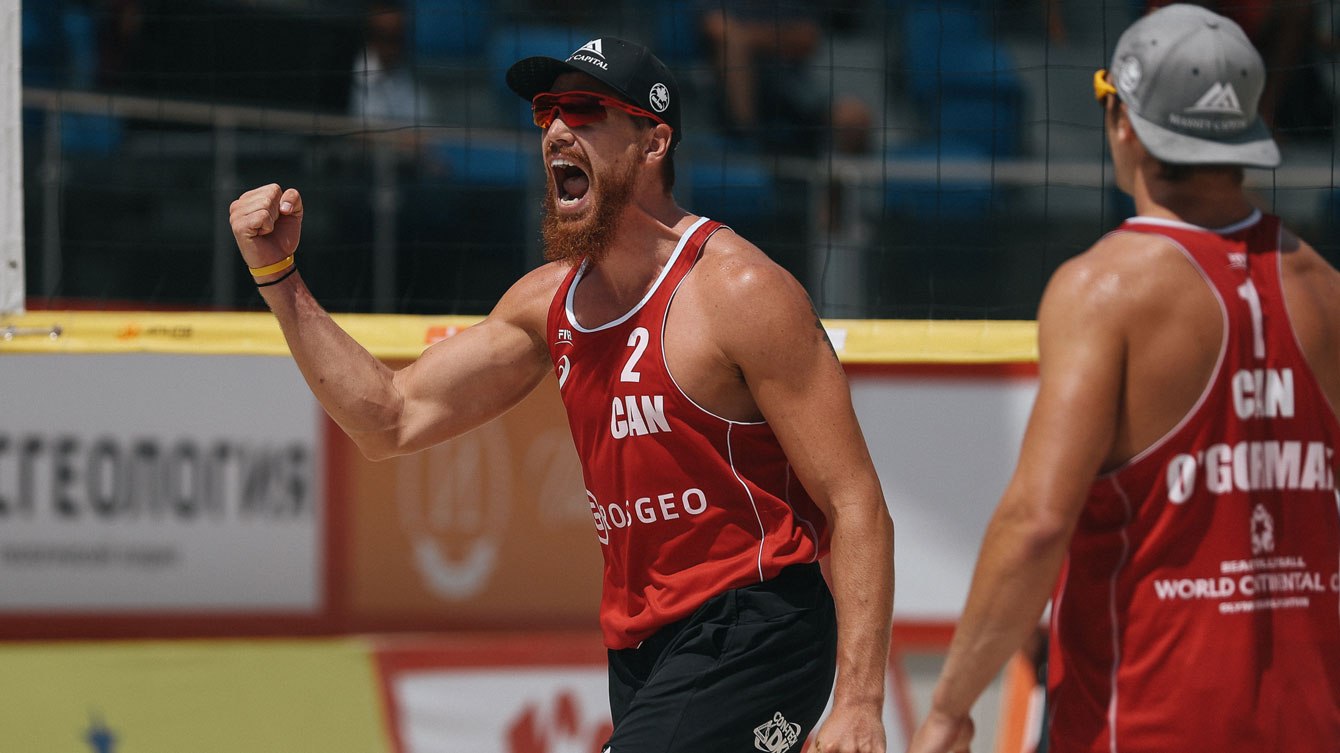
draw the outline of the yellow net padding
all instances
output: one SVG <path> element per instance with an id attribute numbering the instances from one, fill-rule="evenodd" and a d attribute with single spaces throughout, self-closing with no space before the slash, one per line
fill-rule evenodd
<path id="1" fill-rule="evenodd" d="M 34 311 L 27 314 L 0 318 L 0 353 L 154 353 L 287 356 L 289 351 L 274 317 L 266 312 L 141 312 Z M 844 364 L 980 364 L 1031 362 L 1037 360 L 1036 323 L 1027 321 L 971 320 L 831 320 L 823 322 Z M 426 347 L 480 321 L 478 316 L 427 316 L 346 314 L 333 316 L 342 327 L 380 359 L 394 360 L 415 359 Z"/>

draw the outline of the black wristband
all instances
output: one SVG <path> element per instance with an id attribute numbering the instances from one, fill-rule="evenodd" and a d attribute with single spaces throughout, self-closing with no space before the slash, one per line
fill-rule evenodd
<path id="1" fill-rule="evenodd" d="M 272 286 L 282 282 L 297 271 L 296 265 L 293 265 L 287 272 L 280 277 L 270 281 L 262 283 L 257 283 L 257 288 Z"/>

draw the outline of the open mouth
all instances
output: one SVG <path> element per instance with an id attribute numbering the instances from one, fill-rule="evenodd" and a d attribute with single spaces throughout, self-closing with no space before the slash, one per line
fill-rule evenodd
<path id="1" fill-rule="evenodd" d="M 559 205 L 563 207 L 576 207 L 587 194 L 590 187 L 590 178 L 584 170 L 568 160 L 562 159 L 555 159 L 550 162 L 550 168 L 555 187 Z"/>

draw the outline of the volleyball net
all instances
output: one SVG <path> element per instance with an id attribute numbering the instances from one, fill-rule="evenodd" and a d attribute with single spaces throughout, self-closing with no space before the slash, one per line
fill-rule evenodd
<path id="1" fill-rule="evenodd" d="M 502 82 L 509 63 L 533 53 L 564 57 L 593 37 L 612 34 L 648 44 L 675 72 L 685 96 L 684 140 L 676 155 L 678 200 L 691 211 L 724 220 L 801 279 L 825 317 L 856 319 L 1030 319 L 1050 272 L 1113 226 L 1131 207 L 1113 186 L 1089 79 L 1143 3 L 1005 3 L 980 0 L 738 3 L 683 0 L 547 3 L 440 0 L 84 3 L 7 1 L 6 33 L 23 43 L 3 46 L 5 144 L 23 147 L 4 150 L 4 280 L 10 295 L 20 280 L 29 308 L 259 309 L 225 221 L 228 202 L 248 188 L 270 182 L 300 187 L 305 195 L 304 277 L 328 308 L 351 313 L 484 314 L 513 280 L 540 262 L 539 209 L 545 178 L 528 109 Z M 1248 175 L 1259 196 L 1331 258 L 1335 259 L 1335 11 L 1329 2 L 1298 2 L 1264 20 L 1239 9 L 1266 51 L 1285 168 Z M 1270 46 L 1290 29 L 1307 42 L 1288 54 Z M 27 253 L 15 252 L 20 227 Z"/>

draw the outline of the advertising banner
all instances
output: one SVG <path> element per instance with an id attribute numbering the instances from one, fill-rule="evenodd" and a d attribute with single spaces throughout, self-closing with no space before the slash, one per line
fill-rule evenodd
<path id="1" fill-rule="evenodd" d="M 357 640 L 311 640 L 303 641 L 215 641 L 0 644 L 0 750 L 27 753 L 228 753 L 272 751 L 287 753 L 386 753 L 390 748 L 369 648 Z"/>
<path id="2" fill-rule="evenodd" d="M 375 652 L 390 732 L 398 753 L 429 753 L 464 750 L 480 753 L 562 753 L 566 751 L 598 751 L 611 732 L 607 690 L 606 659 L 598 631 L 479 635 L 467 637 L 379 640 Z"/>
<path id="3" fill-rule="evenodd" d="M 522 403 L 495 421 L 424 452 L 374 463 L 363 458 L 342 433 L 330 436 L 333 450 L 329 484 L 332 504 L 347 511 L 347 585 L 342 598 L 348 624 L 359 630 L 417 626 L 533 628 L 596 627 L 602 560 L 577 457 L 552 377 Z"/>
<path id="4" fill-rule="evenodd" d="M 609 708 L 606 659 L 597 633 L 574 632 L 485 637 L 382 641 L 376 651 L 390 727 L 397 753 L 571 753 L 600 751 L 612 730 Z M 907 743 L 912 717 L 912 701 L 896 649 L 891 659 L 883 718 L 890 750 L 901 750 Z M 764 739 L 768 720 L 764 719 L 756 733 Z M 800 753 L 802 747 L 796 744 L 789 753 Z"/>
<path id="5" fill-rule="evenodd" d="M 3 358 L 4 390 L 0 390 L 0 613 L 314 613 L 322 607 L 322 522 L 324 498 L 318 409 L 292 361 L 261 357 L 155 356 L 10 356 Z"/>
<path id="6" fill-rule="evenodd" d="M 487 425 L 419 454 L 369 462 L 320 408 L 289 357 L 150 353 L 49 354 L 7 353 L 0 362 L 6 389 L 0 393 L 0 612 L 0 638 L 294 634 L 490 628 L 539 630 L 596 628 L 602 564 L 592 513 L 554 379 L 546 379 L 517 407 Z M 896 525 L 897 627 L 933 626 L 930 642 L 942 642 L 963 603 L 982 531 L 1009 477 L 1037 383 L 1029 365 L 1007 364 L 848 364 L 853 400 Z M 189 320 L 174 325 L 162 317 L 118 327 L 124 342 L 195 341 L 203 336 Z M 420 347 L 455 330 L 435 325 L 417 335 Z"/>

